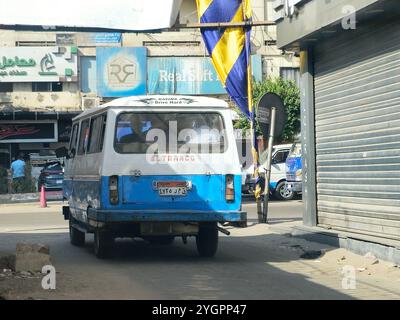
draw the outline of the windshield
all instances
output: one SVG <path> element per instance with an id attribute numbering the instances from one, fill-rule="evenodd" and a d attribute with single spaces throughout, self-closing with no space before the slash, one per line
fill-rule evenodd
<path id="1" fill-rule="evenodd" d="M 226 151 L 227 144 L 225 137 L 224 123 L 222 117 L 219 113 L 182 113 L 178 112 L 162 113 L 144 113 L 130 112 L 121 114 L 117 117 L 114 144 L 116 152 L 121 153 L 129 153 L 142 154 L 150 152 L 161 154 L 169 154 L 216 153 L 222 153 Z"/>
<path id="2" fill-rule="evenodd" d="M 301 143 L 294 143 L 292 147 L 291 148 L 289 155 L 290 158 L 299 157 L 303 156 L 302 155 L 302 152 Z"/>

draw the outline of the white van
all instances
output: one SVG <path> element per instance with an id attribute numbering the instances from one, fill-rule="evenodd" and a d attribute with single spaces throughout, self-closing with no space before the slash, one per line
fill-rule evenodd
<path id="1" fill-rule="evenodd" d="M 273 147 L 272 158 L 271 172 L 270 187 L 271 193 L 279 200 L 291 200 L 294 196 L 294 192 L 288 189 L 286 185 L 286 165 L 285 163 L 291 148 L 292 144 L 284 144 L 282 145 L 276 145 Z M 242 192 L 245 194 L 250 194 L 254 193 L 255 184 L 255 180 L 253 175 L 254 171 L 254 166 L 252 165 L 242 171 Z M 268 150 L 266 150 L 260 154 L 260 163 L 261 163 L 259 171 L 262 178 L 265 172 L 265 168 Z"/>
<path id="2" fill-rule="evenodd" d="M 70 240 L 73 245 L 82 246 L 85 240 L 85 233 L 94 233 L 95 254 L 99 257 L 107 257 L 115 237 L 140 237 L 152 243 L 169 244 L 178 236 L 185 241 L 188 236 L 196 237 L 197 248 L 201 256 L 212 256 L 216 253 L 218 242 L 218 231 L 228 233 L 217 224 L 228 222 L 242 227 L 246 222 L 246 213 L 241 210 L 241 169 L 234 136 L 230 109 L 225 102 L 217 99 L 185 96 L 139 96 L 118 99 L 97 108 L 87 110 L 73 120 L 72 134 L 68 150 L 64 148 L 57 151 L 58 155 L 65 156 L 64 198 L 69 202 L 63 209 L 64 217 L 70 221 Z"/>

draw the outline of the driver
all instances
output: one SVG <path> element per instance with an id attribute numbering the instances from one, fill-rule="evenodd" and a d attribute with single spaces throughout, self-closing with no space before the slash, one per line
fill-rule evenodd
<path id="1" fill-rule="evenodd" d="M 143 127 L 142 122 L 140 118 L 136 116 L 132 116 L 130 119 L 130 124 L 132 132 L 132 133 L 125 135 L 121 138 L 120 143 L 129 143 L 146 142 L 144 135 L 142 131 Z"/>

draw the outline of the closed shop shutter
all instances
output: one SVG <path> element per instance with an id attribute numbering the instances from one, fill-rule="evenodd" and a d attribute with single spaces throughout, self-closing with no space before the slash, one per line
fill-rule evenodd
<path id="1" fill-rule="evenodd" d="M 380 20 L 374 25 L 360 27 L 355 31 L 341 32 L 344 34 L 315 47 L 315 114 L 318 224 L 325 227 L 397 240 L 400 240 L 400 38 L 393 35 L 400 34 L 400 20 L 384 23 Z"/>

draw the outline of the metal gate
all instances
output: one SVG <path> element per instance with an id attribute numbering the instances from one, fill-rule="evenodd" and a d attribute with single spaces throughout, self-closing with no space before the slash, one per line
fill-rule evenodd
<path id="1" fill-rule="evenodd" d="M 314 50 L 315 64 L 315 115 L 318 224 L 321 226 L 391 239 L 400 240 L 400 37 L 400 21 L 387 22 L 384 26 L 380 20 L 375 26 L 359 27 L 354 31 L 343 32 L 343 35 L 320 45 Z"/>

